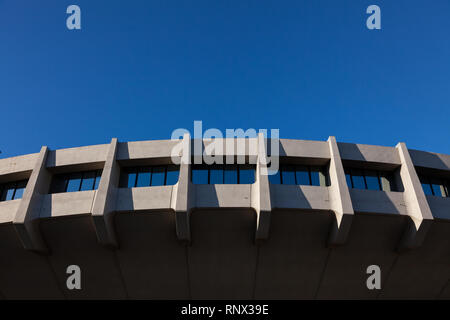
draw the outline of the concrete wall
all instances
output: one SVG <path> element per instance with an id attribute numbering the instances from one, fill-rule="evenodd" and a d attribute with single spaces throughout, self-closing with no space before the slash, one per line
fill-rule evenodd
<path id="1" fill-rule="evenodd" d="M 419 167 L 447 175 L 450 170 L 450 156 L 407 149 L 404 144 L 388 147 L 341 143 L 330 137 L 329 141 L 280 140 L 280 155 L 285 162 L 328 165 L 331 184 L 327 187 L 280 185 L 271 185 L 262 173 L 265 167 L 258 163 L 255 183 L 250 185 L 195 185 L 190 183 L 190 165 L 182 165 L 178 183 L 173 186 L 134 188 L 117 188 L 121 165 L 170 164 L 171 151 L 178 141 L 163 140 L 159 141 L 120 142 L 114 139 L 109 144 L 57 150 L 42 149 L 39 153 L 0 160 L 0 183 L 26 178 L 30 179 L 22 199 L 0 203 L 0 254 L 9 258 L 0 260 L 0 298 L 202 298 L 287 299 L 308 298 L 399 298 L 403 297 L 450 298 L 448 263 L 450 255 L 445 246 L 450 224 L 450 199 L 424 195 L 414 167 Z M 345 181 L 343 164 L 382 169 L 396 169 L 404 187 L 402 192 L 390 192 L 349 189 Z M 54 173 L 102 168 L 103 172 L 98 190 L 68 193 L 48 194 L 48 188 Z M 67 290 L 65 286 L 65 266 L 79 264 L 86 274 L 81 292 Z M 368 291 L 365 285 L 366 275 L 364 267 L 378 263 L 383 269 L 383 291 Z M 254 160 L 258 158 L 257 137 L 247 140 L 245 156 Z M 196 146 L 189 136 L 185 136 L 190 158 Z M 225 138 L 221 155 L 227 156 L 226 146 L 236 142 Z M 413 279 L 419 282 L 418 287 L 411 291 L 409 284 Z M 210 140 L 200 141 L 202 150 L 209 146 Z M 417 270 L 404 272 L 417 263 Z M 430 265 L 436 264 L 436 273 Z"/>

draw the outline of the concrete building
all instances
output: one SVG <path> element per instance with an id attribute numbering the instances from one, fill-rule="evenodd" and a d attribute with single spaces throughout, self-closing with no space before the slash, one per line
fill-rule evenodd
<path id="1" fill-rule="evenodd" d="M 450 156 L 408 149 L 403 142 L 394 147 L 386 147 L 336 142 L 333 136 L 326 141 L 280 140 L 280 173 L 274 176 L 262 175 L 257 150 L 252 146 L 255 139 L 247 139 L 246 157 L 248 164 L 240 166 L 171 165 L 171 150 L 177 141 L 118 142 L 115 138 L 108 144 L 56 150 L 44 147 L 37 153 L 0 160 L 0 183 L 2 187 L 0 206 L 0 299 L 298 299 L 335 299 L 450 298 L 450 199 L 449 194 Z M 69 290 L 66 285 L 69 265 L 78 265 L 81 269 L 81 290 Z M 381 289 L 368 290 L 367 267 L 378 265 L 381 271 Z"/>

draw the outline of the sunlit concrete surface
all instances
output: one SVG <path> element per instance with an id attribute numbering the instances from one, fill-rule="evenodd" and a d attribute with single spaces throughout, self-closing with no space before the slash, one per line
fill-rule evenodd
<path id="1" fill-rule="evenodd" d="M 281 185 L 270 184 L 257 164 L 255 184 L 196 185 L 191 182 L 190 164 L 181 164 L 179 178 L 175 185 L 137 188 L 118 188 L 120 169 L 125 166 L 169 164 L 171 160 L 171 150 L 179 142 L 169 140 L 129 142 L 120 142 L 115 139 L 106 144 L 76 148 L 53 150 L 44 147 L 37 153 L 0 160 L 0 183 L 24 179 L 29 179 L 22 199 L 0 202 L 0 298 L 5 299 L 404 299 L 450 299 L 450 198 L 425 195 L 418 177 L 418 170 L 450 179 L 450 156 L 408 149 L 404 143 L 389 147 L 342 143 L 331 137 L 326 141 L 280 140 L 280 160 L 292 163 L 327 166 L 329 180 L 328 186 Z M 403 187 L 398 191 L 352 189 L 347 186 L 344 170 L 346 166 L 393 171 Z M 103 169 L 98 190 L 49 194 L 50 183 L 55 173 Z M 81 269 L 81 290 L 69 290 L 66 285 L 68 265 L 78 265 Z M 381 290 L 368 290 L 366 268 L 377 264 L 381 269 Z M 258 159 L 258 151 L 248 147 L 245 154 L 250 159 Z"/>

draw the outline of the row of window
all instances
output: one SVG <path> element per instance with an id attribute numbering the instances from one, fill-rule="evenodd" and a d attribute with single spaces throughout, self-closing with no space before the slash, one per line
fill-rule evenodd
<path id="1" fill-rule="evenodd" d="M 191 179 L 194 184 L 251 184 L 255 182 L 255 165 L 191 165 Z M 179 167 L 174 165 L 167 165 L 163 166 L 127 167 L 121 169 L 119 187 L 126 188 L 172 185 L 177 183 L 179 176 Z M 269 175 L 269 183 L 276 184 L 323 186 L 329 185 L 326 167 L 299 165 L 281 165 L 276 175 Z M 346 180 L 349 188 L 388 191 L 399 191 L 392 172 L 352 168 L 345 168 Z M 100 181 L 102 170 L 79 172 L 64 174 L 57 174 L 53 176 L 50 193 L 73 192 L 97 189 Z M 425 194 L 444 197 L 450 197 L 450 181 L 426 176 L 419 176 Z M 0 185 L 0 201 L 21 199 L 28 180 L 21 180 Z"/>
<path id="2" fill-rule="evenodd" d="M 131 167 L 127 167 L 122 169 L 120 178 L 119 187 L 126 188 L 141 187 L 156 186 L 173 185 L 177 183 L 179 174 L 179 167 L 172 165 L 168 165 L 166 166 L 159 166 Z"/>
<path id="3" fill-rule="evenodd" d="M 427 195 L 431 195 L 445 197 L 450 197 L 450 181 L 446 181 L 446 180 L 438 178 L 432 178 L 424 176 L 420 176 L 420 180 L 425 194 Z"/>
<path id="4" fill-rule="evenodd" d="M 191 179 L 194 184 L 251 184 L 255 182 L 255 166 L 253 165 L 239 164 L 241 165 L 193 165 L 191 173 Z"/>
<path id="5" fill-rule="evenodd" d="M 94 171 L 79 172 L 64 174 L 58 174 L 54 175 L 49 193 L 73 192 L 79 191 L 94 190 L 98 189 L 102 171 L 100 170 L 96 170 Z"/>
<path id="6" fill-rule="evenodd" d="M 28 181 L 27 180 L 23 180 L 21 181 L 17 181 L 8 183 L 1 185 L 0 186 L 0 201 L 6 201 L 10 200 L 21 199 Z"/>
<path id="7" fill-rule="evenodd" d="M 325 167 L 314 166 L 296 165 L 281 165 L 278 171 L 275 175 L 269 175 L 269 182 L 273 184 L 303 185 L 320 186 L 327 186 L 327 177 Z"/>
<path id="8" fill-rule="evenodd" d="M 359 189 L 375 190 L 390 191 L 397 191 L 394 181 L 394 177 L 391 172 L 383 171 L 361 169 L 351 168 L 345 168 L 345 173 L 348 186 L 352 188 Z"/>

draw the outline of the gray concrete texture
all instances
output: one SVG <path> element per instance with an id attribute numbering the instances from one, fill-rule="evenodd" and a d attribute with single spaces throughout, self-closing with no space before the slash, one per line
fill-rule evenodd
<path id="1" fill-rule="evenodd" d="M 120 142 L 114 139 L 108 144 L 56 150 L 44 147 L 37 153 L 0 160 L 0 183 L 28 178 L 28 183 L 22 199 L 0 202 L 0 299 L 401 299 L 450 299 L 450 199 L 424 195 L 416 170 L 450 177 L 450 156 L 408 149 L 403 142 L 393 148 L 337 142 L 333 136 L 326 141 L 280 140 L 280 162 L 327 166 L 330 186 L 272 185 L 262 172 L 264 165 L 257 161 L 255 183 L 246 185 L 196 185 L 191 182 L 189 163 L 180 165 L 179 181 L 173 186 L 148 187 L 127 189 L 117 187 L 122 166 L 170 164 L 171 150 L 179 142 L 169 140 L 128 142 Z M 344 166 L 395 171 L 402 184 L 401 192 L 349 189 L 345 181 Z M 48 194 L 52 176 L 57 173 L 103 169 L 98 190 Z M 66 267 L 77 264 L 81 268 L 82 290 L 69 290 L 66 286 Z M 374 264 L 381 267 L 381 290 L 368 290 L 366 267 Z M 258 149 L 254 139 L 246 139 L 245 158 L 257 160 Z M 184 141 L 191 158 L 194 142 L 186 134 Z M 234 141 L 225 138 L 222 156 L 228 156 L 226 146 Z M 212 141 L 200 141 L 204 148 Z"/>

